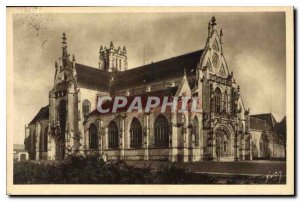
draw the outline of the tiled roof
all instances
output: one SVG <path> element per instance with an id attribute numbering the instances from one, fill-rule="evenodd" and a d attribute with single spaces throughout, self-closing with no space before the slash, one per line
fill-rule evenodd
<path id="1" fill-rule="evenodd" d="M 271 130 L 271 131 L 275 131 L 275 126 L 277 123 L 277 122 L 273 115 L 271 114 L 273 113 L 268 113 L 264 114 L 260 114 L 252 115 L 250 116 L 256 118 L 263 120 L 265 120 L 268 125 L 270 126 Z"/>
<path id="2" fill-rule="evenodd" d="M 96 90 L 105 91 L 109 91 L 110 89 L 110 81 L 112 73 L 106 71 L 91 67 L 76 63 L 75 67 L 76 67 L 77 78 L 77 82 L 80 87 Z"/>
<path id="3" fill-rule="evenodd" d="M 33 119 L 29 124 L 33 124 L 40 120 L 50 119 L 49 118 L 49 105 L 46 106 L 41 108 L 34 118 Z"/>
<path id="4" fill-rule="evenodd" d="M 181 78 L 184 74 L 184 70 L 186 70 L 186 74 L 189 82 L 191 83 L 195 80 L 197 64 L 199 63 L 203 50 L 199 50 L 194 52 L 164 60 L 121 72 L 109 72 L 80 64 L 76 64 L 77 80 L 80 87 L 97 90 L 104 91 L 111 91 L 116 92 L 121 90 L 130 89 L 136 87 L 148 85 L 152 83 L 159 82 L 172 79 Z"/>
<path id="5" fill-rule="evenodd" d="M 255 117 L 250 116 L 250 129 L 258 130 L 267 131 L 271 128 L 270 127 L 265 120 L 260 119 Z"/>
<path id="6" fill-rule="evenodd" d="M 171 79 L 181 78 L 184 74 L 184 70 L 186 70 L 187 78 L 188 76 L 189 81 L 195 78 L 197 65 L 204 50 L 199 50 L 194 52 L 193 52 L 179 56 L 146 65 L 121 72 L 118 72 L 115 76 L 113 83 L 112 88 L 115 91 L 127 89 L 143 85 L 148 85 L 152 83 L 159 82 Z"/>

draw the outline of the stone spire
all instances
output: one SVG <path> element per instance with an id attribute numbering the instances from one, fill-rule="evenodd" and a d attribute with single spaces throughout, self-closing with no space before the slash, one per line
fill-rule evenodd
<path id="1" fill-rule="evenodd" d="M 110 49 L 113 50 L 114 50 L 114 46 L 112 40 L 110 44 Z"/>
<path id="2" fill-rule="evenodd" d="M 67 40 L 66 35 L 67 34 L 63 33 L 62 40 L 62 56 L 63 66 L 66 66 L 67 62 L 69 59 L 69 55 L 67 49 Z"/>

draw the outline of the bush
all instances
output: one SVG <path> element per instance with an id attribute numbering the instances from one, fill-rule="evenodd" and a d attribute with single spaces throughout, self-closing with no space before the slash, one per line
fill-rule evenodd
<path id="1" fill-rule="evenodd" d="M 14 164 L 14 183 L 17 184 L 130 184 L 149 184 L 154 182 L 154 176 L 150 169 L 146 167 L 141 169 L 130 167 L 121 161 L 110 164 L 106 164 L 100 159 L 99 155 L 81 156 L 83 155 L 73 155 L 68 157 L 66 161 L 59 163 L 52 163 L 46 162 L 42 163 L 32 162 L 18 162 Z"/>
<path id="2" fill-rule="evenodd" d="M 218 184 L 258 183 L 265 183 L 265 177 L 254 178 L 236 175 L 234 176 L 214 175 L 202 173 L 201 174 L 197 173 L 188 172 L 183 168 L 179 168 L 172 164 L 168 166 L 161 167 L 156 170 L 151 169 L 151 166 L 140 168 L 132 167 L 121 161 L 117 161 L 112 163 L 104 163 L 99 155 L 90 155 L 86 156 L 80 155 L 70 155 L 65 162 L 53 162 L 49 161 L 41 162 L 14 162 L 14 184 Z M 285 178 L 282 178 L 281 183 L 285 182 Z"/>

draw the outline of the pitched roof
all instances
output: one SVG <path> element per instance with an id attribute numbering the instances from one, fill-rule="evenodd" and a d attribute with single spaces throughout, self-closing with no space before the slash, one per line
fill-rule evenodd
<path id="1" fill-rule="evenodd" d="M 40 120 L 44 120 L 49 118 L 49 105 L 46 106 L 41 108 L 34 118 L 33 119 L 29 124 L 33 124 Z"/>
<path id="2" fill-rule="evenodd" d="M 80 87 L 82 87 L 95 90 L 105 91 L 109 91 L 110 89 L 110 81 L 112 73 L 102 70 L 84 65 L 76 63 L 75 68 L 76 68 L 77 78 L 77 82 Z"/>
<path id="3" fill-rule="evenodd" d="M 197 64 L 199 63 L 203 50 L 199 50 L 194 52 L 193 52 L 153 63 L 121 72 L 117 72 L 114 79 L 112 87 L 114 91 L 122 90 L 135 87 L 137 86 L 150 84 L 155 82 L 167 80 L 169 79 L 180 78 L 184 75 L 184 70 L 186 70 L 187 78 L 188 76 L 189 81 L 195 77 L 196 73 Z"/>
<path id="4" fill-rule="evenodd" d="M 270 127 L 265 120 L 260 119 L 255 117 L 252 117 L 250 114 L 250 129 L 265 131 L 267 131 L 271 128 Z"/>
<path id="5" fill-rule="evenodd" d="M 275 125 L 275 129 L 277 133 L 283 134 L 285 135 L 287 131 L 286 130 L 286 116 L 284 116 L 284 117 L 280 122 Z"/>
<path id="6" fill-rule="evenodd" d="M 271 130 L 271 131 L 275 131 L 275 126 L 277 123 L 277 122 L 273 115 L 271 114 L 273 113 L 265 113 L 267 114 L 263 114 L 249 115 L 252 117 L 259 118 L 257 119 L 265 120 L 268 125 L 270 126 Z"/>
<path id="7" fill-rule="evenodd" d="M 77 80 L 79 86 L 90 89 L 104 91 L 109 91 L 111 90 L 115 92 L 144 85 L 147 85 L 156 82 L 173 79 L 180 78 L 183 76 L 185 70 L 190 83 L 195 80 L 197 64 L 199 63 L 203 50 L 200 50 L 164 60 L 139 67 L 120 72 L 109 72 L 95 68 L 76 63 L 75 68 L 76 66 Z"/>

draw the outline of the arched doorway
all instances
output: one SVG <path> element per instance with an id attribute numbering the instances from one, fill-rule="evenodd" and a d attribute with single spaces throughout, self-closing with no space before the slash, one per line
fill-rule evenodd
<path id="1" fill-rule="evenodd" d="M 65 156 L 65 141 L 64 137 L 60 136 L 62 137 L 58 137 L 56 140 L 56 154 L 55 156 L 56 160 L 64 160 Z"/>
<path id="2" fill-rule="evenodd" d="M 67 104 L 65 100 L 61 100 L 58 107 L 58 117 L 60 125 L 60 132 L 57 137 L 56 140 L 56 152 L 55 156 L 56 160 L 64 160 L 65 156 L 65 148 L 66 150 L 65 142 L 65 133 L 66 127 L 67 109 Z"/>
<path id="3" fill-rule="evenodd" d="M 216 150 L 216 157 L 218 161 L 223 160 L 230 159 L 234 157 L 233 150 L 234 149 L 231 134 L 232 132 L 227 127 L 223 126 L 219 126 L 215 131 L 216 147 L 215 152 Z"/>
<path id="4" fill-rule="evenodd" d="M 265 159 L 269 159 L 270 155 L 269 146 L 269 140 L 267 135 L 265 131 L 263 131 L 261 135 L 260 142 L 260 157 Z"/>
<path id="5" fill-rule="evenodd" d="M 61 133 L 63 134 L 65 133 L 66 125 L 67 109 L 67 105 L 65 100 L 62 100 L 59 104 L 59 109 L 58 107 L 59 111 L 58 112 L 60 124 L 61 129 Z"/>

